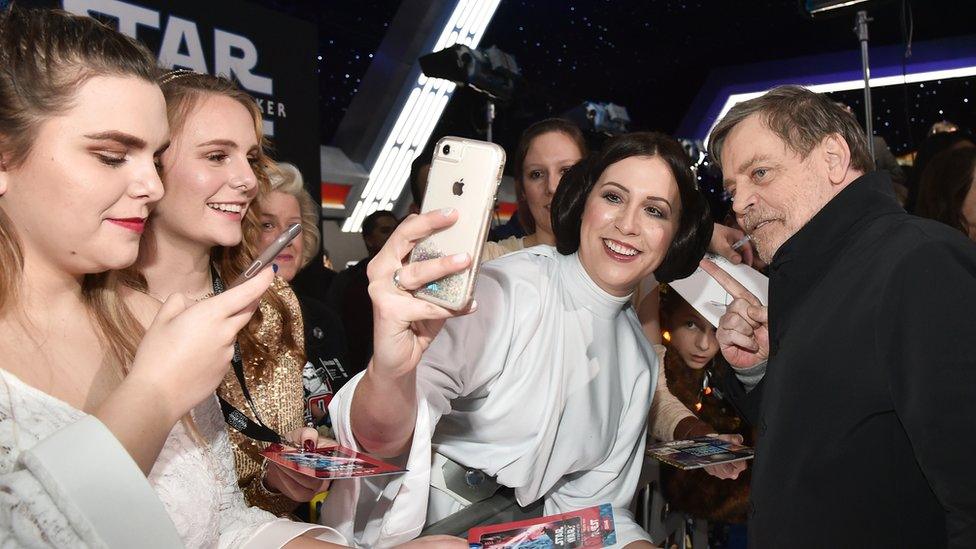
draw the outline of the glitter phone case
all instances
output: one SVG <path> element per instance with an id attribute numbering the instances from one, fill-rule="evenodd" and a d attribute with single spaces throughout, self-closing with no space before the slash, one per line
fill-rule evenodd
<path id="1" fill-rule="evenodd" d="M 505 160 L 505 151 L 496 144 L 455 137 L 444 137 L 436 144 L 422 207 L 423 213 L 449 207 L 458 210 L 459 218 L 456 224 L 419 242 L 411 254 L 410 261 L 414 262 L 467 252 L 472 258 L 472 266 L 466 270 L 430 283 L 414 292 L 415 296 L 446 308 L 457 311 L 466 308 L 472 299 L 481 254 L 486 238 L 497 187 L 502 176 Z"/>

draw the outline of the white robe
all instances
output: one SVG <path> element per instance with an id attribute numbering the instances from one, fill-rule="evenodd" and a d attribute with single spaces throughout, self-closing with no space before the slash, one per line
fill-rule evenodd
<path id="1" fill-rule="evenodd" d="M 478 312 L 449 320 L 426 353 L 417 369 L 418 412 L 412 444 L 406 464 L 409 471 L 400 479 L 335 481 L 322 520 L 362 546 L 385 547 L 417 537 L 427 519 L 432 450 L 496 477 L 499 484 L 514 488 L 519 503 L 524 506 L 544 497 L 546 514 L 560 513 L 604 503 L 613 504 L 619 546 L 650 537 L 634 523 L 628 508 L 635 492 L 642 464 L 646 420 L 658 372 L 657 357 L 643 334 L 628 297 L 614 297 L 601 290 L 585 272 L 576 254 L 562 257 L 553 247 L 538 246 L 508 255 L 483 266 L 476 290 Z M 361 375 L 349 382 L 336 396 L 329 408 L 340 444 L 356 447 L 349 420 L 352 397 Z"/>

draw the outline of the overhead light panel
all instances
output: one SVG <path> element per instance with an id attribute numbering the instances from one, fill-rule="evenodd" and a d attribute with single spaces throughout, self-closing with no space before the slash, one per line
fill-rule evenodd
<path id="1" fill-rule="evenodd" d="M 938 80 L 976 76 L 976 66 L 966 66 L 956 68 L 895 75 L 880 77 L 872 77 L 870 81 L 871 88 L 906 84 L 921 83 Z M 767 89 L 758 91 L 729 95 L 717 117 L 713 121 L 706 135 L 706 139 L 717 124 L 729 111 L 735 105 L 741 102 L 761 96 L 770 91 Z M 812 91 L 819 93 L 829 93 L 859 89 L 863 87 L 864 81 L 859 79 L 846 81 L 823 83 L 803 86 Z"/>
<path id="2" fill-rule="evenodd" d="M 369 179 L 352 213 L 343 223 L 342 232 L 359 232 L 366 216 L 377 210 L 391 210 L 399 198 L 406 183 L 412 161 L 429 139 L 447 104 L 456 86 L 452 81 L 436 78 L 430 78 L 422 74 L 418 65 L 414 68 L 418 76 L 392 127 L 374 163 L 369 168 Z M 446 24 L 430 51 L 435 52 L 459 44 L 476 49 L 501 0 L 459 0 Z"/>

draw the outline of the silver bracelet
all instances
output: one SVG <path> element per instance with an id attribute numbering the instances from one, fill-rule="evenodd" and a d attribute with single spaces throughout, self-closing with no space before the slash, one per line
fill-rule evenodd
<path id="1" fill-rule="evenodd" d="M 282 493 L 273 491 L 266 486 L 264 482 L 266 477 L 268 460 L 264 460 L 262 463 L 258 480 L 257 492 L 264 496 L 273 497 L 278 497 L 282 496 Z"/>

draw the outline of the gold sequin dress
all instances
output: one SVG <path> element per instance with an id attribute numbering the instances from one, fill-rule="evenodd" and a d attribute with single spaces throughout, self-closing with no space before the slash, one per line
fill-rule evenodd
<path id="1" fill-rule="evenodd" d="M 255 358 L 244 357 L 245 379 L 251 396 L 262 420 L 271 428 L 282 435 L 304 426 L 304 399 L 302 373 L 305 362 L 303 323 L 298 301 L 290 286 L 281 277 L 276 277 L 271 288 L 284 302 L 293 320 L 287 327 L 283 325 L 283 318 L 271 304 L 262 299 L 260 307 L 263 319 L 257 335 L 260 343 L 268 346 L 271 356 L 276 357 L 274 364 L 263 365 Z M 234 450 L 235 466 L 240 486 L 249 505 L 259 507 L 280 516 L 288 515 L 298 504 L 284 496 L 271 494 L 260 487 L 263 458 L 258 454 L 268 444 L 247 438 L 228 426 Z M 218 390 L 220 395 L 253 420 L 253 411 L 245 400 L 234 372 L 230 370 Z M 291 330 L 297 346 L 294 350 L 284 344 L 283 329 Z"/>

